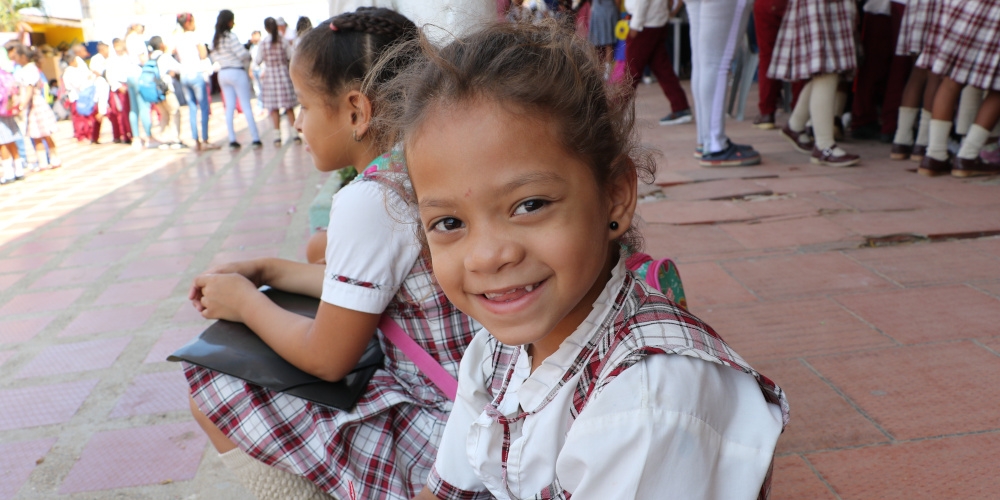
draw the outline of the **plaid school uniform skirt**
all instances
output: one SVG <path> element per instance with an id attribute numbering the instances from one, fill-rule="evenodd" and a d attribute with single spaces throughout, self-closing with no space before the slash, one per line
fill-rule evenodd
<path id="1" fill-rule="evenodd" d="M 261 79 L 261 92 L 260 99 L 263 108 L 270 110 L 295 107 L 298 103 L 289 72 L 289 60 L 284 46 L 287 42 L 283 41 L 277 44 L 270 43 L 270 39 L 265 39 L 259 46 L 264 66 L 264 70 Z"/>
<path id="2" fill-rule="evenodd" d="M 18 141 L 22 136 L 20 129 L 13 117 L 6 117 L 0 116 L 0 144 L 9 144 Z"/>
<path id="3" fill-rule="evenodd" d="M 26 121 L 27 135 L 33 139 L 38 139 L 55 134 L 58 130 L 57 119 L 51 107 L 46 101 L 40 90 L 35 90 L 31 102 L 31 107 L 28 113 Z"/>
<path id="4" fill-rule="evenodd" d="M 857 9 L 854 0 L 790 0 L 781 24 L 767 76 L 776 80 L 792 81 L 808 80 L 815 75 L 833 73 L 853 73 L 856 67 L 856 33 Z"/>
<path id="5" fill-rule="evenodd" d="M 930 67 L 933 73 L 947 76 L 961 84 L 983 89 L 1000 90 L 1000 0 L 964 0 L 960 2 L 951 4 L 943 17 L 948 22 L 942 28 L 937 40 L 937 51 Z"/>
<path id="6" fill-rule="evenodd" d="M 943 0 L 909 0 L 906 5 L 897 42 L 896 55 L 908 56 L 923 53 L 925 41 L 934 22 L 936 10 L 939 4 L 943 4 Z"/>
<path id="7" fill-rule="evenodd" d="M 192 397 L 201 411 L 242 450 L 264 463 L 307 478 L 329 494 L 341 499 L 355 498 L 369 500 L 413 498 L 428 479 L 452 404 L 399 348 L 388 342 L 379 332 L 378 337 L 385 355 L 384 366 L 376 372 L 356 407 L 348 412 L 315 404 L 297 397 L 268 390 L 233 377 L 193 365 L 184 366 Z M 451 305 L 431 275 L 429 261 L 421 257 L 384 313 L 389 315 L 451 374 L 456 377 L 462 355 L 480 326 Z"/>

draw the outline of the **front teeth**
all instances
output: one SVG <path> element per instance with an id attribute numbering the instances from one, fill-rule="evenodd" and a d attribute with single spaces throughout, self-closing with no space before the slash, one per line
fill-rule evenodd
<path id="1" fill-rule="evenodd" d="M 524 286 L 525 291 L 529 293 L 534 290 L 535 286 L 536 285 L 529 285 L 525 287 Z"/>
<path id="2" fill-rule="evenodd" d="M 498 298 L 515 292 L 522 288 L 517 288 L 506 292 L 498 293 L 484 293 L 485 297 L 490 300 L 493 300 Z M 537 286 L 537 284 L 533 284 L 522 287 L 526 293 L 532 292 Z"/>

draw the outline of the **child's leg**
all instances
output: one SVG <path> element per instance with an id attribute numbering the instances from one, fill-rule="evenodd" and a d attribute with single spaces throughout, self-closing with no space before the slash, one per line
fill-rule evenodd
<path id="1" fill-rule="evenodd" d="M 1000 173 L 1000 164 L 984 162 L 979 157 L 980 153 L 992 134 L 991 130 L 1000 123 L 1000 92 L 991 90 L 984 100 L 977 114 L 975 122 L 970 128 L 961 146 L 955 166 L 952 171 L 952 175 L 959 177 L 966 177 L 980 175 L 991 175 Z"/>
<path id="2" fill-rule="evenodd" d="M 837 104 L 837 87 L 839 78 L 838 74 L 824 74 L 814 76 L 811 82 L 813 88 L 809 100 L 809 114 L 812 119 L 812 124 L 815 136 L 816 149 L 824 150 L 835 147 L 834 128 L 835 108 Z M 800 95 L 800 101 L 804 100 Z"/>
<path id="3" fill-rule="evenodd" d="M 5 144 L 0 147 L 0 171 L 0 184 L 5 184 L 16 180 L 13 157 L 11 155 L 9 146 L 13 146 L 13 142 L 9 144 Z M 14 150 L 16 153 L 16 148 Z"/>
<path id="4" fill-rule="evenodd" d="M 281 144 L 281 137 L 280 114 L 280 109 L 271 109 L 269 114 L 275 131 L 275 135 L 274 144 Z"/>
<path id="5" fill-rule="evenodd" d="M 48 147 L 49 163 L 52 168 L 56 168 L 61 166 L 61 161 L 58 157 L 57 149 L 54 141 L 51 136 L 47 136 L 43 138 L 44 144 Z"/>
<path id="6" fill-rule="evenodd" d="M 803 88 L 788 120 L 788 128 L 795 133 L 804 133 L 810 116 L 809 105 L 813 89 L 813 82 L 811 79 Z"/>
<path id="7" fill-rule="evenodd" d="M 291 135 L 294 140 L 301 141 L 295 128 L 295 122 L 296 118 L 294 108 L 288 108 L 286 111 L 286 117 L 288 122 Z"/>
<path id="8" fill-rule="evenodd" d="M 42 139 L 38 138 L 32 138 L 32 141 L 35 151 L 39 169 L 45 169 L 49 167 L 48 155 L 47 155 L 45 147 L 45 143 Z"/>
<path id="9" fill-rule="evenodd" d="M 951 131 L 952 123 L 958 98 L 963 86 L 950 78 L 945 78 L 938 85 L 933 102 L 932 113 L 932 121 L 930 125 L 927 155 L 939 161 L 944 161 L 948 160 L 947 141 Z"/>
<path id="10" fill-rule="evenodd" d="M 927 69 L 914 67 L 904 88 L 899 109 L 897 127 L 893 144 L 912 146 L 914 142 L 913 129 L 918 117 L 922 102 L 924 89 L 927 79 Z"/>
<path id="11" fill-rule="evenodd" d="M 244 111 L 244 115 L 247 121 L 253 143 L 260 142 L 259 132 L 257 128 L 251 103 L 251 89 L 249 77 L 245 72 L 239 74 L 235 81 L 236 96 L 240 103 L 241 107 Z"/>
<path id="12" fill-rule="evenodd" d="M 965 136 L 977 117 L 978 112 L 985 96 L 982 90 L 971 86 L 965 86 L 960 93 L 958 108 L 955 118 L 955 130 L 958 135 Z"/>

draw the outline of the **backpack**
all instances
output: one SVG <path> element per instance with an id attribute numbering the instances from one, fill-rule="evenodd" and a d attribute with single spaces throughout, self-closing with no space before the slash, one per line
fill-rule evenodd
<path id="1" fill-rule="evenodd" d="M 76 111 L 79 116 L 88 117 L 93 113 L 96 105 L 96 88 L 93 86 L 89 86 L 80 91 L 76 103 Z"/>
<path id="2" fill-rule="evenodd" d="M 158 67 L 157 59 L 149 59 L 142 67 L 142 71 L 138 79 L 138 89 L 140 94 L 144 100 L 150 103 L 158 103 L 163 101 L 168 87 L 161 77 Z"/>
<path id="3" fill-rule="evenodd" d="M 655 260 L 647 254 L 636 252 L 626 259 L 626 267 L 636 275 L 640 280 L 644 280 L 650 286 L 664 295 L 670 300 L 687 311 L 686 297 L 680 275 L 674 262 L 668 258 Z"/>
<path id="4" fill-rule="evenodd" d="M 13 117 L 20 114 L 21 108 L 20 88 L 17 84 L 12 74 L 6 71 L 0 70 L 0 117 Z"/>

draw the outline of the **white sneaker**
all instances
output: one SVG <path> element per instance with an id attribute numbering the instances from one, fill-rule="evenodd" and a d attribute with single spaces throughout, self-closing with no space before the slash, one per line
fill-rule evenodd
<path id="1" fill-rule="evenodd" d="M 15 179 L 19 180 L 24 178 L 25 174 L 25 162 L 23 158 L 20 158 L 14 161 L 14 173 Z"/>

